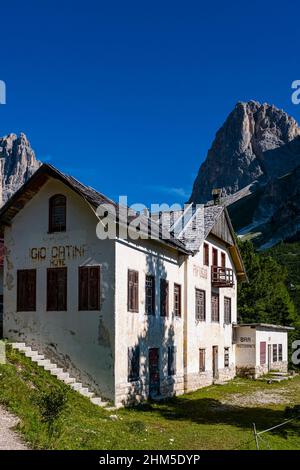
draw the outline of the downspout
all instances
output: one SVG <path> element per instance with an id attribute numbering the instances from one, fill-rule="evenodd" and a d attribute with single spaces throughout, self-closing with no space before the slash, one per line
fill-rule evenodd
<path id="1" fill-rule="evenodd" d="M 183 355 L 184 377 L 184 392 L 188 391 L 187 390 L 187 383 L 188 363 L 188 303 L 189 305 L 188 298 L 188 284 L 189 278 L 188 273 L 189 261 L 189 257 L 186 257 L 184 261 L 184 312 L 183 335 Z"/>

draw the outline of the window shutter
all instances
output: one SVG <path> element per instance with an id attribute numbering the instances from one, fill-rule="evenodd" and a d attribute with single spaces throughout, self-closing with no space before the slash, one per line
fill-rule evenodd
<path id="1" fill-rule="evenodd" d="M 138 284 L 138 271 L 128 270 L 128 311 L 134 312 L 138 312 L 139 308 Z"/>
<path id="2" fill-rule="evenodd" d="M 60 311 L 66 311 L 67 309 L 67 268 L 57 268 L 57 310 Z"/>
<path id="3" fill-rule="evenodd" d="M 47 310 L 50 311 L 56 311 L 57 309 L 57 304 L 56 285 L 56 277 L 57 279 L 56 273 L 54 269 L 49 268 L 47 271 Z"/>
<path id="4" fill-rule="evenodd" d="M 80 267 L 79 270 L 79 310 L 88 310 L 88 268 L 86 267 Z"/>
<path id="5" fill-rule="evenodd" d="M 100 294 L 99 290 L 100 282 L 100 268 L 101 267 L 98 266 L 94 267 L 90 267 L 89 270 L 89 310 L 99 310 L 100 306 Z"/>
<path id="6" fill-rule="evenodd" d="M 136 271 L 134 271 L 134 309 L 137 313 L 139 309 L 138 307 L 139 305 L 139 296 L 138 287 L 139 287 L 138 283 L 139 279 L 138 276 L 138 272 Z"/>
<path id="7" fill-rule="evenodd" d="M 169 296 L 168 281 L 165 279 L 161 279 L 160 284 L 160 296 L 161 300 L 160 305 L 160 312 L 161 316 L 168 316 L 169 312 Z"/>
<path id="8" fill-rule="evenodd" d="M 36 311 L 36 269 L 28 269 L 26 270 L 17 270 L 17 311 Z"/>
<path id="9" fill-rule="evenodd" d="M 67 268 L 48 268 L 47 273 L 47 311 L 67 311 Z"/>

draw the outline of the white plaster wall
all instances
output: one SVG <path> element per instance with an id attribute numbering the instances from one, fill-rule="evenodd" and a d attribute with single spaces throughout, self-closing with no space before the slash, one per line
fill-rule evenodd
<path id="1" fill-rule="evenodd" d="M 5 295 L 4 332 L 5 336 L 12 340 L 26 342 L 51 355 L 63 366 L 72 371 L 84 383 L 101 392 L 103 396 L 114 399 L 114 274 L 115 258 L 114 241 L 100 241 L 96 236 L 96 217 L 85 201 L 75 193 L 57 180 L 51 179 L 29 203 L 14 218 L 12 226 L 5 229 L 5 238 L 6 252 L 4 282 Z M 49 254 L 52 247 L 59 245 L 70 245 L 85 246 L 84 256 L 64 261 L 68 269 L 68 311 L 46 312 L 46 281 L 47 269 L 50 265 L 50 258 L 38 261 L 30 258 L 30 249 L 34 247 L 45 247 Z M 102 298 L 100 311 L 78 311 L 78 267 L 84 265 L 101 265 L 101 294 Z M 16 312 L 16 274 L 18 269 L 27 269 L 37 268 L 37 312 Z M 48 234 L 48 201 L 51 196 L 58 193 L 64 194 L 67 198 L 67 229 L 65 233 Z"/>
<path id="2" fill-rule="evenodd" d="M 232 325 L 224 325 L 224 297 L 231 297 L 232 307 L 232 322 L 236 322 L 237 315 L 236 277 L 234 272 L 234 282 L 235 284 L 233 288 L 220 288 L 215 291 L 219 293 L 220 307 L 220 319 L 219 323 L 211 322 L 211 294 L 212 290 L 211 281 L 212 248 L 215 247 L 219 249 L 219 265 L 221 264 L 220 251 L 226 253 L 226 267 L 234 269 L 230 255 L 225 246 L 212 238 L 209 238 L 205 241 L 209 244 L 210 262 L 210 267 L 203 266 L 203 243 L 198 253 L 194 257 L 190 257 L 187 264 L 186 282 L 188 287 L 186 310 L 187 319 L 186 326 L 186 353 L 187 389 L 196 388 L 202 385 L 207 385 L 207 379 L 210 383 L 212 379 L 213 364 L 212 351 L 213 346 L 218 346 L 218 366 L 220 374 L 229 372 L 224 369 L 224 348 L 229 346 L 230 375 L 234 375 L 235 371 L 235 348 L 232 344 Z M 196 321 L 195 316 L 195 288 L 205 290 L 206 294 L 206 321 Z M 206 374 L 199 374 L 199 348 L 206 348 Z"/>
<path id="3" fill-rule="evenodd" d="M 119 240 L 116 245 L 116 359 L 115 363 L 116 379 L 116 390 L 117 402 L 126 401 L 126 396 L 130 395 L 133 387 L 139 390 L 137 394 L 144 398 L 148 395 L 148 350 L 153 347 L 160 348 L 160 368 L 161 390 L 168 394 L 183 392 L 183 344 L 184 280 L 184 268 L 181 257 L 174 251 L 155 242 L 143 241 L 136 243 Z M 139 313 L 127 312 L 127 277 L 128 269 L 139 271 Z M 128 384 L 128 348 L 138 344 L 140 345 L 141 363 L 141 380 L 139 384 Z M 156 296 L 156 309 L 155 316 L 145 314 L 145 279 L 147 273 L 155 276 Z M 169 317 L 160 317 L 160 280 L 164 276 L 169 282 Z M 174 317 L 173 304 L 174 282 L 182 285 L 182 318 Z M 167 358 L 168 346 L 176 346 L 176 376 L 167 378 Z"/>
<path id="4" fill-rule="evenodd" d="M 256 332 L 255 328 L 247 327 L 236 327 L 236 363 L 237 367 L 254 367 L 256 364 Z"/>
<path id="5" fill-rule="evenodd" d="M 282 344 L 283 350 L 283 362 L 288 361 L 288 336 L 287 332 L 274 330 L 272 331 L 265 329 L 260 328 L 256 330 L 256 342 L 257 346 L 256 351 L 256 365 L 259 366 L 260 364 L 260 342 L 266 342 L 267 346 L 266 356 L 266 360 L 268 360 L 268 345 L 278 344 Z M 273 363 L 272 356 L 273 352 L 271 348 L 271 360 Z"/>

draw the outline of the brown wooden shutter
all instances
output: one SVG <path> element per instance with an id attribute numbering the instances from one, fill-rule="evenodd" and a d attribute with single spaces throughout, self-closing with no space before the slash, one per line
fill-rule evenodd
<path id="1" fill-rule="evenodd" d="M 134 312 L 138 312 L 139 308 L 138 281 L 139 281 L 138 272 L 132 270 L 128 270 L 128 311 Z"/>
<path id="2" fill-rule="evenodd" d="M 79 310 L 88 310 L 88 268 L 86 267 L 79 267 L 79 287 L 78 285 L 79 293 Z"/>
<path id="3" fill-rule="evenodd" d="M 54 270 L 55 269 L 49 268 L 47 271 L 47 310 L 50 311 L 56 311 L 57 309 L 57 305 L 56 286 L 56 274 Z"/>
<path id="4" fill-rule="evenodd" d="M 160 284 L 160 297 L 161 301 L 160 304 L 160 312 L 161 316 L 168 316 L 169 312 L 169 290 L 168 281 L 165 279 L 161 279 Z"/>
<path id="5" fill-rule="evenodd" d="M 100 308 L 100 268 L 101 267 L 98 266 L 94 267 L 89 267 L 89 304 L 88 309 L 91 310 L 99 310 Z"/>
<path id="6" fill-rule="evenodd" d="M 221 255 L 221 265 L 224 269 L 226 266 L 226 256 L 224 252 L 222 252 Z"/>
<path id="7" fill-rule="evenodd" d="M 57 310 L 60 311 L 66 311 L 67 309 L 67 268 L 57 268 Z"/>
<path id="8" fill-rule="evenodd" d="M 36 269 L 29 269 L 27 270 L 18 270 L 17 275 L 17 311 L 36 311 Z"/>
<path id="9" fill-rule="evenodd" d="M 137 312 L 138 312 L 139 308 L 138 309 L 139 303 L 139 274 L 136 270 L 134 273 L 134 311 Z"/>
<path id="10" fill-rule="evenodd" d="M 67 311 L 67 268 L 47 268 L 47 311 Z"/>
<path id="11" fill-rule="evenodd" d="M 206 243 L 204 243 L 203 254 L 203 263 L 205 266 L 209 266 L 209 245 Z"/>
<path id="12" fill-rule="evenodd" d="M 218 250 L 215 248 L 212 249 L 213 266 L 218 266 Z"/>
<path id="13" fill-rule="evenodd" d="M 211 321 L 214 322 L 219 322 L 219 295 L 215 293 L 212 293 L 211 300 Z"/>
<path id="14" fill-rule="evenodd" d="M 200 372 L 204 372 L 205 370 L 205 349 L 199 349 L 199 370 Z"/>

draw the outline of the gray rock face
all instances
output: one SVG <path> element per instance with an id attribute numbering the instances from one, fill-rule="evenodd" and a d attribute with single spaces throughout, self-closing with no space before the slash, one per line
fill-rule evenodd
<path id="1" fill-rule="evenodd" d="M 299 150 L 300 130 L 296 121 L 282 110 L 267 104 L 261 104 L 255 101 L 245 103 L 239 102 L 230 114 L 224 124 L 218 132 L 211 148 L 208 152 L 206 159 L 200 168 L 194 184 L 190 202 L 202 203 L 211 199 L 212 188 L 221 188 L 223 196 L 231 195 L 255 181 L 259 181 L 265 183 L 269 180 L 280 176 L 291 171 L 300 164 L 300 154 Z"/>
<path id="2" fill-rule="evenodd" d="M 42 164 L 36 159 L 35 155 L 25 134 L 21 133 L 19 137 L 14 134 L 10 134 L 1 138 L 0 139 L 0 205 L 4 204 L 20 186 L 24 184 L 27 180 L 38 168 Z"/>

